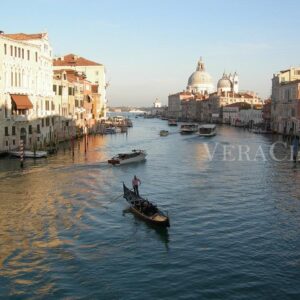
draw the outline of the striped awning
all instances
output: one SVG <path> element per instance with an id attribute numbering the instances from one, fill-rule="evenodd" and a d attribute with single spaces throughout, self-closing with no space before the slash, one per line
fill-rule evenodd
<path id="1" fill-rule="evenodd" d="M 12 100 L 16 106 L 17 109 L 23 110 L 28 109 L 32 109 L 33 107 L 33 105 L 30 100 L 28 96 L 27 95 L 11 94 L 10 95 Z"/>

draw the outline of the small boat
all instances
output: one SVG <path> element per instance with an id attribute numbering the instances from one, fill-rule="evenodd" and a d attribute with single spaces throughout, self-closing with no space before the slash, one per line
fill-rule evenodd
<path id="1" fill-rule="evenodd" d="M 170 224 L 168 215 L 159 210 L 156 205 L 153 204 L 146 199 L 139 197 L 132 191 L 123 183 L 124 196 L 123 194 L 123 196 L 129 204 L 131 212 L 140 218 L 153 225 L 155 225 L 163 227 L 170 227 Z"/>
<path id="2" fill-rule="evenodd" d="M 252 132 L 252 133 L 259 134 L 272 134 L 272 131 L 270 130 L 259 129 L 261 128 L 257 129 L 253 129 Z"/>
<path id="3" fill-rule="evenodd" d="M 183 134 L 188 134 L 192 133 L 197 132 L 198 126 L 197 124 L 182 124 L 180 129 L 180 133 Z"/>
<path id="4" fill-rule="evenodd" d="M 42 158 L 47 157 L 47 151 L 24 151 L 23 156 L 25 158 Z M 10 151 L 9 154 L 14 157 L 21 157 L 22 152 L 20 151 Z"/>
<path id="5" fill-rule="evenodd" d="M 105 128 L 105 132 L 103 133 L 108 134 L 116 134 L 117 132 L 116 127 L 107 127 L 109 128 Z"/>
<path id="6" fill-rule="evenodd" d="M 108 163 L 114 165 L 118 165 L 136 162 L 139 162 L 145 160 L 147 154 L 145 150 L 132 150 L 132 152 L 128 153 L 120 153 L 108 160 Z"/>
<path id="7" fill-rule="evenodd" d="M 177 121 L 174 119 L 169 119 L 168 121 L 168 125 L 171 126 L 177 126 Z"/>
<path id="8" fill-rule="evenodd" d="M 169 131 L 165 130 L 161 130 L 160 132 L 160 136 L 168 136 L 169 135 Z"/>
<path id="9" fill-rule="evenodd" d="M 216 135 L 216 125 L 214 124 L 203 124 L 205 125 L 201 125 L 199 126 L 199 130 L 198 132 L 199 136 L 211 137 Z"/>

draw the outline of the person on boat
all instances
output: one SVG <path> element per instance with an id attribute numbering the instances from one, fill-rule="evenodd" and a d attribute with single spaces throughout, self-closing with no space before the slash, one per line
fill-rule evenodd
<path id="1" fill-rule="evenodd" d="M 137 196 L 137 197 L 141 197 L 139 196 L 139 192 L 138 188 L 141 183 L 140 179 L 136 177 L 138 176 L 134 175 L 134 177 L 132 181 L 132 185 L 135 193 Z"/>

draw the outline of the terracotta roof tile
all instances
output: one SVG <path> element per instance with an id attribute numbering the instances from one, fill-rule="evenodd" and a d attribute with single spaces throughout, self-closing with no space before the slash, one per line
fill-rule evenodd
<path id="1" fill-rule="evenodd" d="M 41 39 L 47 35 L 47 33 L 28 34 L 23 33 L 18 33 L 14 34 L 2 34 L 2 36 L 7 37 L 11 39 L 18 40 L 26 40 Z"/>
<path id="2" fill-rule="evenodd" d="M 97 63 L 84 58 L 73 54 L 69 54 L 62 57 L 54 59 L 53 62 L 53 66 L 101 66 L 102 64 Z"/>

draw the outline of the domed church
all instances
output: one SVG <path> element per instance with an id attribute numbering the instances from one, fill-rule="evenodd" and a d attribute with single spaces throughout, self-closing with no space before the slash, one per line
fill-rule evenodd
<path id="1" fill-rule="evenodd" d="M 197 65 L 196 71 L 192 73 L 188 80 L 187 91 L 192 93 L 195 94 L 200 94 L 204 95 L 213 92 L 214 88 L 212 80 L 212 78 L 209 73 L 206 72 L 204 63 L 201 57 Z"/>
<path id="2" fill-rule="evenodd" d="M 232 75 L 231 74 L 227 75 L 224 71 L 222 78 L 218 81 L 217 88 L 218 95 L 219 94 L 223 92 L 231 92 L 238 93 L 239 89 L 238 83 L 239 84 L 238 76 L 236 72 Z"/>

